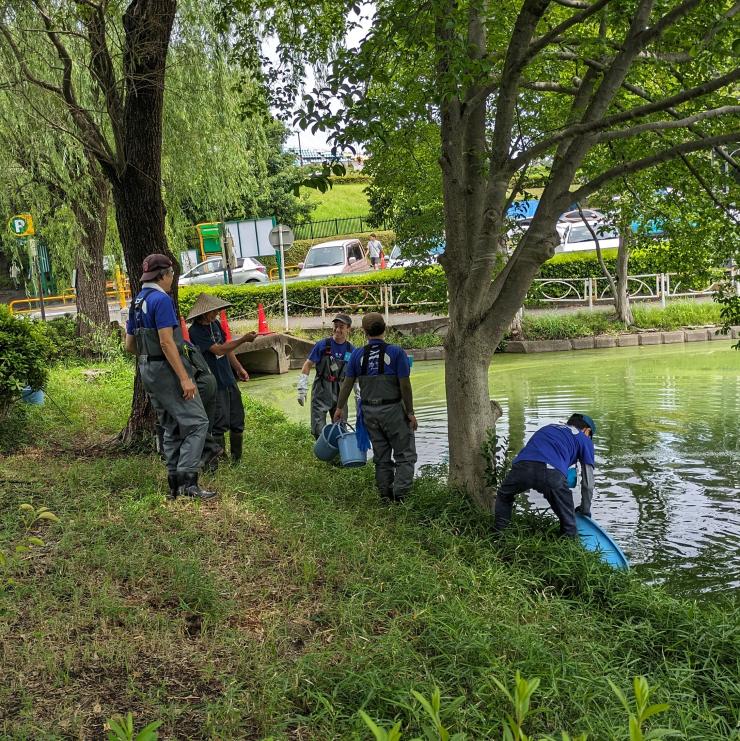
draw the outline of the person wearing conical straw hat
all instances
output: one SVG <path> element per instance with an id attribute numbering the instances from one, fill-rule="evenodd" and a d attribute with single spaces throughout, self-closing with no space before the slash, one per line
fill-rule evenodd
<path id="1" fill-rule="evenodd" d="M 236 464 L 241 459 L 243 448 L 244 408 L 237 380 L 248 381 L 248 375 L 236 356 L 235 351 L 242 344 L 253 341 L 257 336 L 255 332 L 250 332 L 240 337 L 227 341 L 223 328 L 217 318 L 221 310 L 231 306 L 229 302 L 211 294 L 201 293 L 197 298 L 187 317 L 188 322 L 192 320 L 189 330 L 191 342 L 202 351 L 206 361 L 216 379 L 218 387 L 213 428 L 213 436 L 218 444 L 225 448 L 225 434 L 229 432 L 229 442 L 232 461 Z"/>

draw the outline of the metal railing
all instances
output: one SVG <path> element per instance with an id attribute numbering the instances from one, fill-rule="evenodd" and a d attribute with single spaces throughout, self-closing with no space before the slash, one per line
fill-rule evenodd
<path id="1" fill-rule="evenodd" d="M 8 303 L 9 310 L 11 314 L 27 314 L 38 310 L 41 302 L 41 298 L 37 296 L 33 296 L 14 300 Z M 44 296 L 43 299 L 46 308 L 58 308 L 59 304 L 63 306 L 76 303 L 76 295 L 74 289 L 69 289 L 65 290 L 62 294 L 53 296 Z M 106 290 L 105 294 L 107 298 L 115 298 L 121 301 L 121 292 L 118 288 Z M 129 300 L 131 299 L 130 287 L 123 290 L 123 296 Z M 26 304 L 28 308 L 22 309 L 15 307 Z M 35 303 L 35 307 L 31 305 Z"/>
<path id="2" fill-rule="evenodd" d="M 400 283 L 396 284 L 340 285 L 324 286 L 320 288 L 322 324 L 326 322 L 327 313 L 335 313 L 341 311 L 354 311 L 360 309 L 374 309 L 382 312 L 388 320 L 391 309 L 396 310 L 424 306 L 428 307 L 446 305 L 448 300 L 443 301 L 428 299 L 419 300 L 418 296 L 419 292 L 424 290 L 424 286 Z"/>
<path id="3" fill-rule="evenodd" d="M 384 222 L 380 225 L 373 226 L 369 225 L 369 216 L 328 219 L 309 222 L 295 226 L 294 230 L 295 240 L 311 240 L 356 233 L 370 232 L 375 229 L 379 231 L 388 229 L 388 225 Z"/>
<path id="4" fill-rule="evenodd" d="M 610 302 L 614 300 L 609 282 L 605 277 L 567 278 L 538 278 L 534 280 L 528 297 L 541 301 L 552 303 L 584 303 L 591 307 L 600 302 Z M 664 307 L 668 298 L 710 296 L 716 293 L 717 281 L 697 289 L 683 286 L 676 273 L 658 273 L 656 274 L 640 274 L 627 277 L 627 289 L 629 298 L 647 300 L 660 300 Z M 740 282 L 735 268 L 725 270 L 727 278 L 740 296 Z"/>

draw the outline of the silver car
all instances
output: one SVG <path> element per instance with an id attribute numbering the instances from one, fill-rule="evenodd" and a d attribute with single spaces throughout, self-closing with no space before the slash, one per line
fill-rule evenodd
<path id="1" fill-rule="evenodd" d="M 225 283 L 224 266 L 222 258 L 216 257 L 200 263 L 180 276 L 178 285 L 221 285 Z M 250 257 L 237 257 L 236 266 L 232 271 L 233 284 L 258 283 L 264 283 L 269 281 L 266 269 L 261 263 Z"/>

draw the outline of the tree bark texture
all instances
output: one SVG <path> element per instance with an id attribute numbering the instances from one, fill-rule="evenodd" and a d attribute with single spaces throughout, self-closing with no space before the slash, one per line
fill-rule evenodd
<path id="1" fill-rule="evenodd" d="M 170 254 L 165 234 L 165 210 L 161 187 L 162 124 L 166 57 L 176 9 L 176 0 L 132 0 L 124 15 L 125 45 L 124 59 L 125 97 L 119 129 L 118 144 L 123 150 L 114 162 L 101 162 L 102 166 L 111 183 L 117 224 L 133 296 L 139 292 L 142 261 L 150 253 Z M 118 439 L 125 444 L 134 444 L 151 439 L 154 423 L 154 415 L 137 373 L 129 421 Z M 177 282 L 174 281 L 175 299 Z"/>
<path id="2" fill-rule="evenodd" d="M 82 233 L 81 244 L 76 256 L 76 306 L 77 310 L 76 325 L 77 336 L 83 340 L 83 351 L 90 352 L 93 348 L 90 341 L 99 332 L 108 332 L 110 319 L 106 293 L 106 280 L 103 264 L 104 249 L 107 229 L 107 215 L 110 198 L 110 189 L 107 181 L 96 162 L 90 161 L 88 169 L 91 185 L 86 202 L 74 200 L 70 204 Z"/>

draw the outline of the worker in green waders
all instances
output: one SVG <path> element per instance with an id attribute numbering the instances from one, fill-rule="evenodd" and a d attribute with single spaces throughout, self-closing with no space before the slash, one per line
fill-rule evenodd
<path id="1" fill-rule="evenodd" d="M 311 391 L 310 418 L 311 431 L 314 438 L 318 438 L 327 422 L 327 416 L 331 420 L 337 407 L 337 401 L 341 384 L 344 378 L 345 367 L 355 347 L 347 340 L 352 321 L 348 314 L 340 313 L 333 319 L 333 336 L 320 340 L 315 344 L 303 366 L 296 386 L 298 403 L 303 406 L 307 396 L 309 374 L 315 366 L 316 372 Z M 340 407 L 343 420 L 347 418 L 346 400 L 344 405 Z"/>
<path id="2" fill-rule="evenodd" d="M 184 341 L 173 301 L 169 294 L 174 277 L 173 263 L 166 255 L 152 253 L 143 260 L 140 292 L 135 297 L 126 327 L 126 350 L 136 355 L 142 382 L 163 429 L 163 452 L 167 468 L 170 497 L 183 496 L 201 499 L 211 499 L 216 494 L 201 488 L 198 481 L 204 448 L 209 432 L 209 422 L 199 390 L 196 377 L 206 373 L 211 378 L 206 365 L 202 370 L 191 358 L 195 351 Z"/>
<path id="3" fill-rule="evenodd" d="M 386 324 L 382 314 L 373 312 L 363 316 L 362 327 L 368 340 L 365 346 L 354 351 L 345 370 L 345 377 L 338 399 L 338 408 L 334 415 L 334 422 L 341 421 L 341 410 L 346 403 L 355 382 L 359 382 L 361 400 L 358 415 L 358 430 L 362 421 L 372 446 L 376 482 L 381 498 L 387 502 L 402 502 L 411 489 L 416 461 L 415 434 L 417 422 L 414 412 L 409 360 L 402 347 L 384 342 Z"/>

